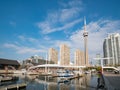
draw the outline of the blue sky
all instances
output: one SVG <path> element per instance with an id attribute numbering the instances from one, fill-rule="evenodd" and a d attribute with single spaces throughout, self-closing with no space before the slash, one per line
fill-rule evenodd
<path id="1" fill-rule="evenodd" d="M 119 7 L 120 1 L 118 0 L 0 0 L 0 47 L 0 58 L 6 58 L 18 60 L 22 60 L 27 58 L 33 55 L 45 56 L 45 54 L 51 46 L 59 51 L 59 48 L 60 44 L 66 44 L 70 47 L 71 51 L 71 60 L 73 60 L 73 55 L 75 50 L 77 49 L 84 50 L 83 44 L 84 46 L 83 38 L 82 33 L 83 35 L 83 28 L 84 23 L 83 21 L 85 15 L 86 19 L 87 25 L 87 30 L 89 34 L 88 38 L 88 42 L 89 56 L 91 58 L 95 57 L 98 52 L 102 55 L 102 47 L 104 38 L 107 37 L 108 32 L 109 33 L 120 33 L 120 5 Z"/>

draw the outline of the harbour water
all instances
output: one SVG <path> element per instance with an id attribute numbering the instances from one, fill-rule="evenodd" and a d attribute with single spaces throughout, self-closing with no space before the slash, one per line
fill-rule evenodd
<path id="1" fill-rule="evenodd" d="M 43 76 L 38 75 L 40 76 L 32 75 L 33 76 L 27 75 L 17 75 L 15 76 L 19 76 L 19 80 L 17 81 L 7 82 L 1 83 L 0 87 L 7 87 L 7 85 L 13 84 L 18 83 L 16 84 L 22 83 L 26 83 L 27 85 L 25 89 L 21 89 L 24 90 L 96 90 L 97 84 L 97 75 L 95 74 L 85 74 L 83 77 L 77 78 L 70 80 L 66 80 L 66 78 L 60 77 Z"/>

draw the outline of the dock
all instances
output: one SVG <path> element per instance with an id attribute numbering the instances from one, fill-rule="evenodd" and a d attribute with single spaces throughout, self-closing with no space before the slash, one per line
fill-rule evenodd
<path id="1" fill-rule="evenodd" d="M 0 82 L 4 82 L 17 80 L 20 78 L 16 77 L 5 77 L 1 79 L 0 78 Z"/>
<path id="2" fill-rule="evenodd" d="M 10 77 L 8 78 L 2 78 L 0 81 L 1 82 L 13 81 L 12 80 L 12 78 Z"/>
<path id="3" fill-rule="evenodd" d="M 83 77 L 81 76 L 76 76 L 68 78 L 68 80 L 72 80 L 73 79 Z"/>
<path id="4" fill-rule="evenodd" d="M 0 90 L 23 90 L 21 89 L 26 88 L 27 84 L 23 83 L 21 84 L 19 84 L 9 85 L 5 87 L 0 88 Z"/>
<path id="5" fill-rule="evenodd" d="M 6 70 L 0 70 L 0 74 L 13 74 L 13 70 L 8 70 L 6 73 Z"/>
<path id="6" fill-rule="evenodd" d="M 75 78 L 83 77 L 83 75 L 75 75 L 73 77 L 70 77 L 70 79 L 75 79 Z M 60 76 L 56 74 L 51 75 L 52 76 L 52 78 L 55 78 L 55 77 L 62 77 L 62 76 Z M 63 76 L 63 77 L 65 77 Z"/>

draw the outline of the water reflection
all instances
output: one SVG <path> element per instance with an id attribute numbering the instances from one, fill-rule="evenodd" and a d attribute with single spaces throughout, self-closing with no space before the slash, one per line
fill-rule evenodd
<path id="1" fill-rule="evenodd" d="M 27 83 L 27 85 L 26 90 L 96 90 L 97 82 L 97 78 L 95 74 L 87 74 L 82 77 L 70 80 L 63 83 L 64 82 L 60 83 L 58 82 L 63 79 L 65 78 L 55 77 L 55 78 L 48 76 L 34 76 L 36 75 L 32 76 L 24 75 L 19 76 L 19 81 L 15 82 L 17 83 L 21 83 L 23 82 Z"/>

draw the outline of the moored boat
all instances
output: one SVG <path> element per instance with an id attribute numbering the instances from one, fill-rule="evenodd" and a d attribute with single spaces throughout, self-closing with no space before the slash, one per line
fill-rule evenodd
<path id="1" fill-rule="evenodd" d="M 66 70 L 65 70 L 61 70 L 57 72 L 57 75 L 60 77 L 71 77 L 75 75 L 70 71 Z"/>

